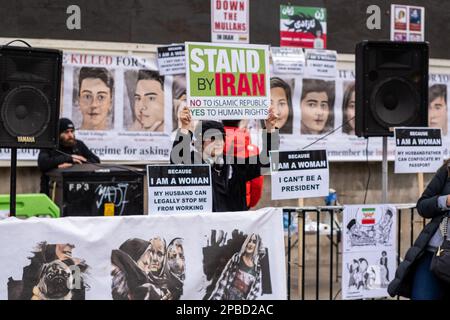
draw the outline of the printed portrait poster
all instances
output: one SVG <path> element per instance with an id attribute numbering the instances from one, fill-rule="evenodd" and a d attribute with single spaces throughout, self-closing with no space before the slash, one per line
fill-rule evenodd
<path id="1" fill-rule="evenodd" d="M 249 0 L 211 0 L 211 42 L 232 43 L 249 43 Z"/>
<path id="2" fill-rule="evenodd" d="M 152 59 L 130 56 L 97 55 L 66 52 L 64 56 L 64 91 L 62 116 L 72 119 L 75 125 L 77 138 L 83 141 L 102 160 L 167 160 L 170 152 L 170 142 L 169 134 L 172 128 L 171 113 L 171 82 L 158 73 L 156 57 Z"/>
<path id="3" fill-rule="evenodd" d="M 187 80 L 187 104 L 190 109 L 194 119 L 222 120 L 227 119 L 263 119 L 267 118 L 270 100 L 269 95 L 270 90 L 269 77 L 269 55 L 268 46 L 258 45 L 234 45 L 230 44 L 224 45 L 205 43 L 186 42 Z"/>
<path id="4" fill-rule="evenodd" d="M 316 49 L 326 49 L 327 37 L 327 12 L 325 8 L 305 7 L 286 5 L 280 5 L 280 46 L 311 48 Z"/>
<path id="5" fill-rule="evenodd" d="M 282 209 L 268 208 L 256 210 L 249 216 L 248 212 L 196 213 L 185 215 L 165 215 L 114 217 L 71 217 L 56 219 L 45 218 L 22 220 L 14 218 L 4 219 L 0 225 L 0 241 L 6 242 L 13 233 L 15 235 L 14 250 L 6 246 L 0 247 L 0 299 L 51 300 L 192 300 L 211 299 L 215 300 L 232 299 L 246 300 L 287 299 Z"/>

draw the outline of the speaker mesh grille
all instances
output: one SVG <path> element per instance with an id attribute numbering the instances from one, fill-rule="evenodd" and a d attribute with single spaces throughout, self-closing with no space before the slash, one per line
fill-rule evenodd
<path id="1" fill-rule="evenodd" d="M 1 119 L 8 133 L 13 136 L 31 136 L 38 137 L 47 127 L 49 123 L 51 114 L 51 107 L 47 98 L 43 92 L 31 86 L 19 86 L 9 92 L 5 98 L 2 107 Z"/>
<path id="2" fill-rule="evenodd" d="M 371 106 L 373 115 L 383 125 L 390 127 L 394 127 L 400 125 L 406 125 L 416 117 L 420 108 L 420 99 L 415 89 L 411 85 L 411 84 L 401 78 L 389 78 L 376 86 L 373 92 L 372 102 Z"/>

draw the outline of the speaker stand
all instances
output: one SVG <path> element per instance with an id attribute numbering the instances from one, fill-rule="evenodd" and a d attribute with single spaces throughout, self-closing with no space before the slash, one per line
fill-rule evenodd
<path id="1" fill-rule="evenodd" d="M 16 216 L 16 180 L 17 160 L 17 148 L 11 148 L 11 163 L 10 194 L 10 216 Z"/>
<path id="2" fill-rule="evenodd" d="M 388 137 L 383 135 L 382 140 L 383 138 L 382 147 L 382 200 L 381 204 L 386 204 L 388 200 L 388 160 L 387 155 L 388 141 Z"/>

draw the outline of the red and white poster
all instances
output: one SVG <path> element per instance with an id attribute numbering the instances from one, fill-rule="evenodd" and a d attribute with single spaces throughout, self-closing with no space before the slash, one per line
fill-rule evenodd
<path id="1" fill-rule="evenodd" d="M 325 8 L 303 7 L 287 5 L 280 5 L 280 46 L 309 48 L 318 49 L 326 49 L 327 33 L 327 27 L 326 18 L 327 13 Z"/>
<path id="2" fill-rule="evenodd" d="M 211 42 L 236 43 L 249 43 L 249 0 L 211 0 Z"/>

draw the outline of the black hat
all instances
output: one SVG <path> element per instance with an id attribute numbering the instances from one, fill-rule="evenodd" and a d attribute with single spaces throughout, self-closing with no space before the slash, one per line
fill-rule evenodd
<path id="1" fill-rule="evenodd" d="M 224 140 L 225 138 L 225 132 L 224 125 L 220 122 L 208 120 L 207 121 L 203 121 L 199 122 L 195 129 L 195 131 L 194 135 L 196 140 L 199 141 L 203 141 L 206 139 L 204 138 L 209 138 L 212 136 L 216 136 L 219 132 L 222 136 Z M 205 136 L 206 133 L 206 137 Z"/>
<path id="2" fill-rule="evenodd" d="M 354 219 L 352 219 L 352 221 L 351 219 L 347 225 L 347 229 L 349 230 L 356 224 L 356 220 Z"/>
<path id="3" fill-rule="evenodd" d="M 59 132 L 60 134 L 64 132 L 69 129 L 75 129 L 73 122 L 70 119 L 66 118 L 61 118 L 59 121 Z"/>
<path id="4" fill-rule="evenodd" d="M 141 239 L 135 238 L 125 241 L 119 248 L 119 249 L 128 254 L 133 260 L 137 262 L 142 255 L 143 255 L 147 248 L 150 244 L 150 242 Z"/>

